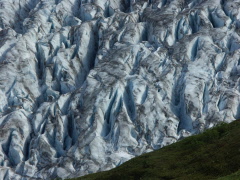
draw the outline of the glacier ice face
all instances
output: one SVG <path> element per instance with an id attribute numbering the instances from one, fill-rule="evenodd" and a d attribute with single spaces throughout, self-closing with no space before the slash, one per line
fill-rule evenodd
<path id="1" fill-rule="evenodd" d="M 239 84 L 240 70 L 240 27 L 239 0 L 126 0 L 0 0 L 0 143 L 0 179 L 37 179 L 70 178 L 113 168 L 136 156 L 162 147 L 175 142 L 182 138 L 198 133 L 222 121 L 229 122 L 240 117 L 240 88 Z"/>

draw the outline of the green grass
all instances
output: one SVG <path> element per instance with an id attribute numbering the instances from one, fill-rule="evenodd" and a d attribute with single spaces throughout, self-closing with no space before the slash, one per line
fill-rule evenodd
<path id="1" fill-rule="evenodd" d="M 239 180 L 240 178 L 240 170 L 230 175 L 216 179 L 219 180 Z"/>
<path id="2" fill-rule="evenodd" d="M 157 179 L 168 180 L 172 179 L 185 180 L 207 180 L 212 179 L 225 180 L 240 179 L 240 121 L 238 120 L 228 124 L 221 124 L 214 128 L 210 129 L 199 135 L 192 136 L 176 143 L 165 147 L 159 150 L 149 153 L 140 156 L 132 159 L 118 167 L 109 171 L 101 172 L 78 178 L 75 179 L 80 180 L 145 180 L 153 180 Z"/>

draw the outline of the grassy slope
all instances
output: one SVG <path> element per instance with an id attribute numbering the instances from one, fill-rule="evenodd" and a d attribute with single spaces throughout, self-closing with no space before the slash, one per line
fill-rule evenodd
<path id="1" fill-rule="evenodd" d="M 240 121 L 238 120 L 228 124 L 222 124 L 199 135 L 193 136 L 171 145 L 165 147 L 161 149 L 135 158 L 112 170 L 98 173 L 78 178 L 78 180 L 122 180 L 139 179 L 150 180 L 159 179 L 168 180 L 170 179 L 193 180 L 197 179 L 202 180 L 214 179 L 225 180 L 240 179 L 240 154 Z"/>
<path id="2" fill-rule="evenodd" d="M 230 175 L 216 179 L 219 180 L 239 180 L 240 178 L 240 170 Z"/>

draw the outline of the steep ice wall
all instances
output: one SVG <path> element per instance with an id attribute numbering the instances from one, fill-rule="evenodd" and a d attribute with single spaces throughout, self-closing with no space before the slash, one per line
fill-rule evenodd
<path id="1" fill-rule="evenodd" d="M 239 0 L 94 0 L 0 0 L 0 179 L 38 179 L 69 178 L 110 169 L 140 154 L 154 150 L 175 142 L 184 137 L 201 132 L 221 121 L 229 122 L 240 117 L 240 21 Z"/>

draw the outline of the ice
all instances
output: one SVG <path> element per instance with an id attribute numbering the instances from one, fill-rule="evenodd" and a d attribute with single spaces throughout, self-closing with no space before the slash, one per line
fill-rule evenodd
<path id="1" fill-rule="evenodd" d="M 29 0 L 12 1 L 0 0 L 0 137 L 0 179 L 39 179 L 70 178 L 113 168 L 134 157 L 170 144 L 188 136 L 204 131 L 222 121 L 229 122 L 240 117 L 239 90 L 240 61 L 239 12 L 238 0 L 229 1 L 211 0 L 202 1 L 190 0 L 184 3 L 180 0 L 164 0 L 158 1 L 130 0 L 126 1 L 120 0 L 73 0 L 49 1 Z"/>

